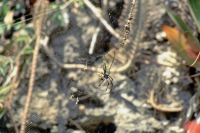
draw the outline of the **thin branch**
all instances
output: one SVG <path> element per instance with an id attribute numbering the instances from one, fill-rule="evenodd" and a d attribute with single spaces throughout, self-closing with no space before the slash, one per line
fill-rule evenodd
<path id="1" fill-rule="evenodd" d="M 79 101 L 82 101 L 87 99 L 93 96 L 87 95 L 79 97 Z"/>
<path id="2" fill-rule="evenodd" d="M 70 118 L 69 119 L 70 123 L 71 123 L 77 127 L 77 128 L 85 133 L 84 129 L 76 122 Z"/>
<path id="3" fill-rule="evenodd" d="M 155 102 L 156 101 L 154 95 L 155 91 L 153 88 L 150 93 L 149 100 L 148 101 L 153 107 L 154 108 L 159 111 L 164 112 L 181 112 L 183 114 L 185 114 L 181 111 L 183 110 L 183 107 L 166 107 Z M 167 91 L 166 93 L 168 94 Z"/>
<path id="4" fill-rule="evenodd" d="M 194 78 L 198 76 L 200 76 L 200 73 L 196 73 L 198 74 L 184 76 L 180 76 L 177 78 Z"/>
<path id="5" fill-rule="evenodd" d="M 14 121 L 12 113 L 10 108 L 8 108 L 8 112 L 10 116 L 11 121 L 14 127 L 16 133 L 19 133 L 19 130 Z"/>
<path id="6" fill-rule="evenodd" d="M 103 17 L 105 20 L 109 21 L 108 10 L 108 0 L 101 0 L 102 5 Z"/>
<path id="7" fill-rule="evenodd" d="M 89 52 L 90 55 L 93 54 L 93 53 L 97 39 L 98 35 L 100 31 L 100 26 L 101 28 L 100 24 L 96 29 L 93 35 L 92 40 L 90 45 Z"/>
<path id="8" fill-rule="evenodd" d="M 200 76 L 200 73 L 196 73 L 198 74 L 191 75 L 189 76 L 193 78 L 194 77 Z"/>
<path id="9" fill-rule="evenodd" d="M 87 7 L 89 7 L 91 10 L 100 21 L 110 33 L 114 36 L 119 39 L 122 38 L 120 36 L 108 23 L 102 16 L 100 13 L 100 9 L 98 9 L 88 0 L 83 0 L 83 1 Z"/>

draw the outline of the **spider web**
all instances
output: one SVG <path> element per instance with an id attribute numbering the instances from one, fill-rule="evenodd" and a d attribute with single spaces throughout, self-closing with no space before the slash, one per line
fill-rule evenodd
<path id="1" fill-rule="evenodd" d="M 47 16 L 46 22 L 43 23 L 43 32 L 49 36 L 48 51 L 49 51 L 48 55 L 42 48 L 38 58 L 38 64 L 36 72 L 35 87 L 32 97 L 30 112 L 27 125 L 27 132 L 30 131 L 36 132 L 40 130 L 40 131 L 44 131 L 50 128 L 52 124 L 56 122 L 59 126 L 51 128 L 51 132 L 64 132 L 66 129 L 65 125 L 69 122 L 65 119 L 69 118 L 73 118 L 77 115 L 79 116 L 77 103 L 85 103 L 80 100 L 84 96 L 88 96 L 93 97 L 94 95 L 101 96 L 104 90 L 105 86 L 98 86 L 99 82 L 99 74 L 87 71 L 87 66 L 102 67 L 102 63 L 105 58 L 106 53 L 109 49 L 109 40 L 111 36 L 103 27 L 93 14 L 91 17 L 92 12 L 88 9 L 80 8 L 78 12 L 74 11 L 73 13 L 73 7 L 60 10 L 51 10 L 46 14 Z M 63 64 L 72 63 L 80 64 L 84 64 L 86 68 L 85 70 L 66 70 L 57 65 L 51 58 L 48 58 L 52 56 L 56 60 Z M 18 91 L 15 99 L 20 99 L 19 104 L 23 106 L 26 98 L 27 86 L 22 85 L 29 81 L 28 80 L 22 82 Z M 97 27 L 103 28 L 102 29 L 97 37 L 96 46 L 92 55 L 88 54 L 91 40 L 94 32 Z M 89 101 L 86 101 L 86 105 L 93 108 L 100 107 L 104 104 L 100 100 L 93 98 L 89 98 Z M 62 27 L 55 22 L 51 16 L 56 17 L 52 14 L 57 14 L 61 12 L 62 17 L 67 16 L 64 20 L 65 24 Z M 20 124 L 20 120 L 23 113 L 17 105 L 13 105 L 16 110 L 12 114 L 19 114 L 13 116 L 15 120 L 19 120 L 16 124 Z M 114 13 L 109 15 L 114 17 Z M 41 122 L 45 120 L 45 124 Z M 37 125 L 39 129 L 34 127 Z M 45 25 L 49 23 L 49 25 Z"/>
<path id="2" fill-rule="evenodd" d="M 37 65 L 35 82 L 26 130 L 26 132 L 37 132 L 66 133 L 84 129 L 87 132 L 92 132 L 103 131 L 102 126 L 108 126 L 104 123 L 109 123 L 116 129 L 116 127 L 112 125 L 114 122 L 113 118 L 114 114 L 112 108 L 112 103 L 121 102 L 123 98 L 120 98 L 120 95 L 125 93 L 140 97 L 144 97 L 144 92 L 152 88 L 158 87 L 158 83 L 163 81 L 162 75 L 163 69 L 156 70 L 160 67 L 152 63 L 144 67 L 137 65 L 132 68 L 134 73 L 130 72 L 129 74 L 112 73 L 108 73 L 113 79 L 113 87 L 110 83 L 106 92 L 107 82 L 105 82 L 100 86 L 99 72 L 87 70 L 90 67 L 99 68 L 103 73 L 104 61 L 106 61 L 109 68 L 114 59 L 111 69 L 122 65 L 125 57 L 113 56 L 113 52 L 108 52 L 115 48 L 116 48 L 116 55 L 118 52 L 116 46 L 121 40 L 116 41 L 113 36 L 109 33 L 95 16 L 90 9 L 80 3 L 71 3 L 63 9 L 57 8 L 67 4 L 60 1 L 57 1 L 51 5 L 59 7 L 53 9 L 49 7 L 48 12 L 35 17 L 44 17 L 41 15 L 45 15 L 45 20 L 43 23 L 42 30 L 44 34 L 42 38 L 48 37 L 49 39 L 45 48 L 42 44 L 38 57 L 38 65 Z M 28 66 L 26 71 L 27 73 L 16 90 L 16 94 L 14 97 L 12 115 L 16 125 L 20 125 L 23 114 L 23 110 L 27 96 L 27 95 L 31 57 L 26 60 Z M 123 2 L 117 0 L 108 2 L 107 9 L 109 18 L 107 18 L 109 24 L 116 29 L 119 28 L 117 20 L 121 14 L 116 11 L 121 11 L 123 7 Z M 102 3 L 98 1 L 93 1 L 93 4 L 100 8 L 101 8 Z M 74 63 L 74 68 L 70 68 L 60 67 L 63 65 L 70 65 Z M 96 125 L 96 129 L 92 129 L 91 124 L 93 121 Z M 9 128 L 12 130 L 5 130 L 8 132 L 12 132 L 14 128 Z M 4 123 L 8 122 L 5 115 Z M 14 127 L 10 122 L 7 126 Z M 93 41 L 95 42 L 95 47 L 93 48 Z M 78 68 L 79 64 L 80 65 L 85 67 Z M 109 93 L 110 89 L 111 87 L 113 92 Z M 135 79 L 138 86 L 133 82 Z M 132 74 L 137 77 L 129 76 Z M 111 99 L 111 103 L 109 103 L 109 98 Z M 20 22 L 17 24 L 24 23 L 25 22 Z M 148 80 L 151 76 L 152 80 Z M 34 39 L 31 45 L 33 45 Z M 114 132 L 112 129 L 110 132 Z M 14 56 L 15 51 L 12 55 Z M 96 36 L 96 41 L 94 40 Z M 109 116 L 108 118 L 105 114 Z"/>

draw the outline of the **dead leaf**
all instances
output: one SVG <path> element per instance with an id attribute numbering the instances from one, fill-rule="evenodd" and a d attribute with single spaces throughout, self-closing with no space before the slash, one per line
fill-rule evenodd
<path id="1" fill-rule="evenodd" d="M 187 34 L 187 33 L 182 34 L 180 31 L 174 28 L 166 26 L 162 26 L 162 30 L 166 33 L 167 38 L 172 44 L 175 49 L 182 58 L 186 60 L 187 65 L 189 65 L 193 64 L 193 63 L 197 57 L 200 50 L 200 49 L 196 43 L 190 38 L 189 37 Z M 197 60 L 198 65 L 200 65 L 200 59 Z M 193 65 L 196 67 L 197 67 L 197 65 Z"/>
<path id="2" fill-rule="evenodd" d="M 195 120 L 191 120 L 193 121 L 189 121 L 184 124 L 184 130 L 190 133 L 199 133 L 200 131 L 200 124 Z"/>

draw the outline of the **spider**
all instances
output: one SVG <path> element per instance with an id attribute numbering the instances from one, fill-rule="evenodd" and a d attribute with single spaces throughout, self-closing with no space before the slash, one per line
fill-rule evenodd
<path id="1" fill-rule="evenodd" d="M 109 86 L 109 85 L 113 86 L 113 79 L 109 74 L 111 67 L 115 59 L 115 50 L 114 53 L 114 57 L 111 64 L 109 68 L 108 67 L 107 63 L 104 59 L 103 64 L 103 73 L 99 73 L 102 75 L 100 77 L 101 81 L 99 85 L 100 87 L 105 80 L 107 81 L 107 86 L 105 91 L 107 91 L 107 90 Z M 112 90 L 112 86 L 111 88 L 109 94 Z"/>

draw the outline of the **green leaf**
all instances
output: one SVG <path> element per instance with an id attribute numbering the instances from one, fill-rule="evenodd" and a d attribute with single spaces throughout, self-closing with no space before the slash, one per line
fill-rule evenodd
<path id="1" fill-rule="evenodd" d="M 5 27 L 4 23 L 0 22 L 0 34 L 4 33 L 4 25 Z"/>
<path id="2" fill-rule="evenodd" d="M 17 23 L 14 25 L 14 29 L 17 30 L 18 30 L 22 27 L 22 23 Z"/>
<path id="3" fill-rule="evenodd" d="M 6 46 L 2 53 L 1 54 L 1 55 L 5 55 L 6 51 L 14 44 L 14 41 L 12 41 L 7 45 Z"/>
<path id="4" fill-rule="evenodd" d="M 6 72 L 7 64 L 8 66 L 9 61 L 3 61 L 3 63 L 0 67 L 0 71 L 3 76 L 5 76 Z"/>
<path id="5" fill-rule="evenodd" d="M 0 102 L 4 101 L 7 96 L 8 95 L 0 95 Z"/>
<path id="6" fill-rule="evenodd" d="M 4 50 L 1 54 L 4 55 L 9 48 L 14 44 L 24 41 L 28 41 L 26 40 L 30 39 L 30 37 L 26 35 L 22 35 L 13 40 L 7 45 L 6 46 Z"/>
<path id="7" fill-rule="evenodd" d="M 0 6 L 0 22 L 3 22 L 4 18 L 6 14 L 9 10 L 9 7 L 8 6 L 4 1 L 2 6 Z"/>
<path id="8" fill-rule="evenodd" d="M 10 31 L 12 27 L 12 24 L 8 24 L 4 26 L 6 26 L 6 31 Z"/>
<path id="9" fill-rule="evenodd" d="M 34 50 L 33 48 L 29 46 L 29 47 L 24 50 L 22 54 L 32 54 Z"/>
<path id="10" fill-rule="evenodd" d="M 0 90 L 0 95 L 5 95 L 10 91 L 11 87 L 11 85 L 5 87 L 1 87 Z"/>
<path id="11" fill-rule="evenodd" d="M 200 0 L 190 0 L 188 1 L 189 5 L 189 8 L 192 15 L 197 25 L 197 26 L 200 33 Z"/>
<path id="12" fill-rule="evenodd" d="M 35 33 L 33 29 L 31 28 L 26 27 L 25 29 L 29 36 L 33 36 Z"/>
<path id="13" fill-rule="evenodd" d="M 3 117 L 7 110 L 5 109 L 1 110 L 0 111 L 0 119 Z"/>
<path id="14" fill-rule="evenodd" d="M 10 61 L 4 61 L 2 67 L 5 68 L 6 68 L 6 67 L 9 62 Z"/>
<path id="15" fill-rule="evenodd" d="M 191 44 L 189 45 L 191 45 L 193 49 L 200 49 L 200 44 L 197 38 L 194 36 L 186 25 L 181 19 L 178 15 L 177 15 L 170 9 L 166 6 L 164 6 L 171 19 L 174 21 L 177 26 L 179 26 L 180 30 L 184 33 L 182 34 L 186 33 L 187 33 L 187 34 L 195 43 L 195 44 L 199 45 L 198 46 Z"/>
<path id="16" fill-rule="evenodd" d="M 84 2 L 81 0 L 77 0 L 77 1 L 79 4 L 82 9 L 84 6 Z"/>
<path id="17" fill-rule="evenodd" d="M 23 4 L 19 2 L 19 3 L 16 4 L 15 7 L 16 10 L 21 11 L 24 9 Z"/>
<path id="18" fill-rule="evenodd" d="M 0 68 L 0 72 L 2 75 L 4 77 L 6 73 L 4 69 L 2 68 Z"/>
<path id="19" fill-rule="evenodd" d="M 23 41 L 27 41 L 29 38 L 29 36 L 23 35 L 20 36 L 15 40 L 15 44 L 16 43 Z"/>
<path id="20" fill-rule="evenodd" d="M 58 4 L 54 2 L 53 1 L 50 5 L 51 10 L 55 10 L 55 9 L 59 8 L 59 4 Z"/>

